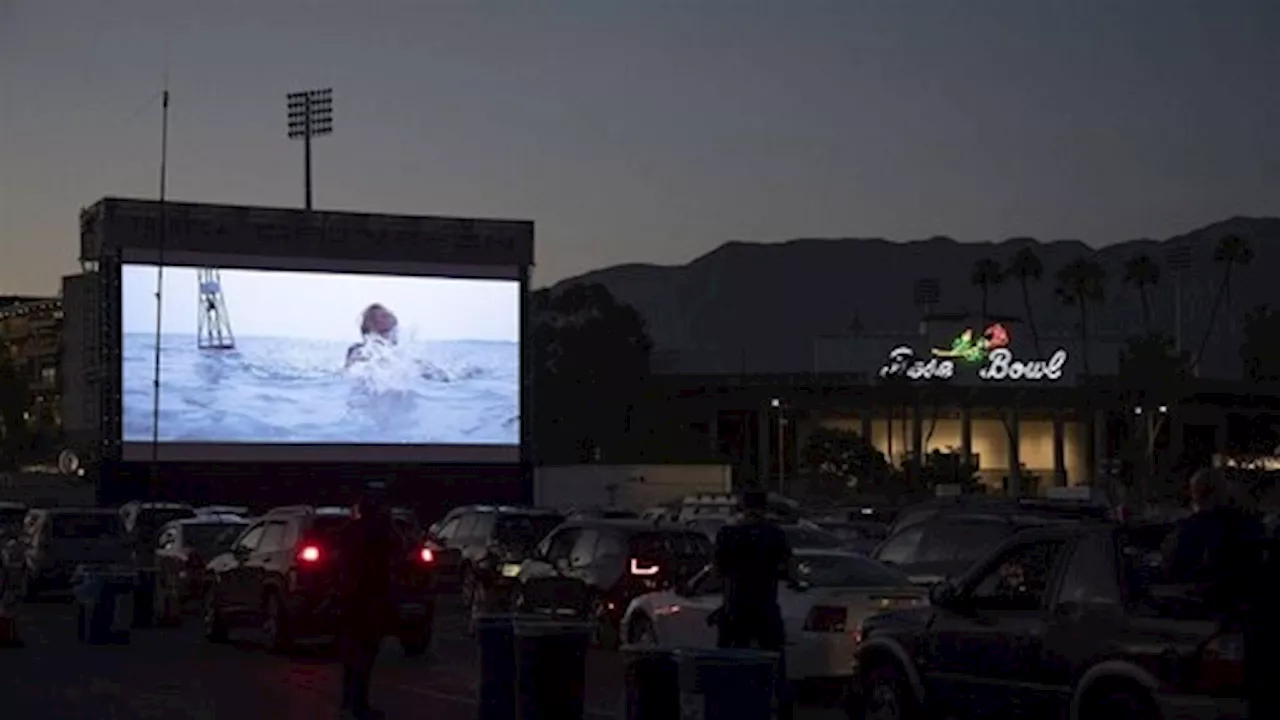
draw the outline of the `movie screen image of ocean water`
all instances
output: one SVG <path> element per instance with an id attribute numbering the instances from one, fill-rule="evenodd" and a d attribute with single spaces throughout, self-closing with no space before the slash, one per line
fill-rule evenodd
<path id="1" fill-rule="evenodd" d="M 237 338 L 235 350 L 199 349 L 196 336 L 166 334 L 161 340 L 159 441 L 193 443 L 518 445 L 520 440 L 520 351 L 518 343 L 494 341 L 431 341 L 365 348 L 359 362 L 347 363 L 350 342 L 277 338 Z M 133 332 L 124 336 L 122 365 L 124 442 L 153 441 L 153 387 L 155 363 L 155 335 Z"/>

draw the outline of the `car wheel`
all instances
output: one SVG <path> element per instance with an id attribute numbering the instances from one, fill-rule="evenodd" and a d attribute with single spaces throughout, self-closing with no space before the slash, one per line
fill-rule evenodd
<path id="1" fill-rule="evenodd" d="M 284 606 L 276 592 L 270 592 L 265 595 L 262 609 L 260 630 L 264 646 L 272 652 L 281 653 L 291 649 L 291 640 L 289 636 L 287 618 Z"/>
<path id="2" fill-rule="evenodd" d="M 1101 691 L 1096 697 L 1087 701 L 1084 710 L 1088 717 L 1098 720 L 1155 720 L 1160 716 L 1150 699 L 1139 691 L 1126 688 Z"/>
<path id="3" fill-rule="evenodd" d="M 861 720 L 917 720 L 920 716 L 919 707 L 904 673 L 895 665 L 888 663 L 880 663 L 869 668 L 863 680 L 861 698 Z"/>
<path id="4" fill-rule="evenodd" d="M 655 647 L 659 644 L 656 631 L 651 620 L 643 615 L 639 615 L 630 622 L 627 634 L 628 642 L 633 645 L 644 647 Z"/>
<path id="5" fill-rule="evenodd" d="M 206 592 L 203 600 L 201 613 L 203 633 L 207 640 L 218 643 L 225 642 L 228 638 L 228 628 L 218 606 L 216 592 L 211 586 Z"/>

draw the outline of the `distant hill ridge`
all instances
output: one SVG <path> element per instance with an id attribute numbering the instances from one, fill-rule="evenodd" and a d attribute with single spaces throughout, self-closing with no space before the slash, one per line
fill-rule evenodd
<path id="1" fill-rule="evenodd" d="M 993 242 L 960 242 L 944 237 L 895 243 L 880 238 L 796 239 L 779 243 L 729 242 L 681 267 L 632 263 L 594 271 L 558 283 L 598 282 L 646 316 L 657 351 L 678 356 L 730 358 L 748 372 L 803 372 L 812 369 L 813 339 L 846 331 L 855 320 L 867 333 L 911 331 L 919 322 L 920 310 L 913 303 L 913 287 L 920 278 L 937 278 L 942 292 L 938 310 L 978 312 L 981 294 L 969 281 L 974 262 L 986 257 L 1005 265 L 1026 243 L 1033 243 L 1045 270 L 1043 279 L 1029 288 L 1038 326 L 1044 335 L 1076 333 L 1077 314 L 1055 296 L 1054 272 L 1076 258 L 1094 256 L 1108 272 L 1107 303 L 1091 314 L 1092 331 L 1101 336 L 1131 335 L 1142 328 L 1136 290 L 1121 284 L 1124 263 L 1135 254 L 1146 253 L 1160 264 L 1164 277 L 1150 293 L 1154 326 L 1172 336 L 1174 324 L 1174 278 L 1166 260 L 1172 249 L 1187 247 L 1193 266 L 1183 279 L 1184 337 L 1194 346 L 1204 331 L 1222 267 L 1213 261 L 1214 246 L 1222 236 L 1237 234 L 1251 241 L 1255 255 L 1251 266 L 1234 270 L 1229 305 L 1216 326 L 1203 367 L 1207 374 L 1238 377 L 1239 319 L 1247 309 L 1262 303 L 1280 304 L 1280 217 L 1233 217 L 1166 240 L 1133 240 L 1097 249 L 1077 240 L 1038 241 L 1024 238 Z M 1023 315 L 1020 286 L 1012 278 L 991 294 L 991 313 Z M 705 359 L 677 369 L 688 372 L 713 371 Z"/>

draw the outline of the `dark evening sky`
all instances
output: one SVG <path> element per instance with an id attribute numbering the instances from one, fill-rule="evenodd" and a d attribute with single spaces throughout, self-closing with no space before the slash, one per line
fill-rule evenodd
<path id="1" fill-rule="evenodd" d="M 968 241 L 1027 235 L 1102 243 L 1187 230 L 1235 214 L 1280 214 L 1280 3 L 1273 0 L 778 0 L 596 0 L 494 1 L 0 0 L 0 292 L 53 292 L 59 275 L 76 270 L 78 209 L 104 195 L 153 197 L 157 190 L 161 86 L 166 53 L 171 72 L 170 198 L 180 200 L 290 206 L 302 203 L 301 146 L 285 139 L 284 94 L 329 85 L 335 89 L 335 134 L 316 145 L 317 208 L 530 218 L 538 222 L 538 282 L 622 262 L 683 263 L 730 239 L 770 241 L 802 236 L 881 236 L 901 240 L 944 234 Z"/>

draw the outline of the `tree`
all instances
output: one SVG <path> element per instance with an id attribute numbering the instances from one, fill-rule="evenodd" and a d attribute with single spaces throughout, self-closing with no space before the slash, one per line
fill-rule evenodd
<path id="1" fill-rule="evenodd" d="M 1034 240 L 1027 238 L 1020 238 L 1015 241 L 1025 243 L 1011 259 L 1005 273 L 1005 277 L 1014 278 L 1019 282 L 1024 310 L 1032 337 L 1037 358 L 1041 356 L 1039 335 L 1030 298 L 1029 287 L 1030 283 L 1039 281 L 1043 278 L 1044 268 L 1033 246 Z"/>
<path id="2" fill-rule="evenodd" d="M 1256 383 L 1280 383 L 1280 313 L 1265 305 L 1260 305 L 1246 314 L 1244 321 L 1244 338 L 1240 350 L 1240 354 L 1245 378 Z"/>
<path id="3" fill-rule="evenodd" d="M 1152 257 L 1144 253 L 1140 253 L 1130 258 L 1124 265 L 1122 283 L 1135 289 L 1139 295 L 1143 330 L 1147 334 L 1151 334 L 1151 315 L 1148 290 L 1158 284 L 1161 278 L 1161 268 Z"/>
<path id="4" fill-rule="evenodd" d="M 991 293 L 1001 285 L 1005 278 L 1002 268 L 998 262 L 990 258 L 983 258 L 976 261 L 971 271 L 970 280 L 973 285 L 979 288 L 981 295 L 981 314 L 984 327 L 987 323 L 989 316 L 989 301 Z"/>
<path id="5" fill-rule="evenodd" d="M 1161 334 L 1149 334 L 1129 340 L 1120 356 L 1119 379 L 1125 408 L 1133 410 L 1126 415 L 1130 420 L 1130 458 L 1137 470 L 1135 474 L 1143 496 L 1150 494 L 1152 481 L 1159 474 L 1156 453 L 1156 442 L 1169 417 L 1171 407 L 1175 406 L 1186 394 L 1190 358 L 1184 353 L 1178 353 L 1174 340 Z"/>
<path id="6" fill-rule="evenodd" d="M 1211 307 L 1210 318 L 1195 356 L 1193 367 L 1198 367 L 1211 337 L 1221 307 L 1228 294 L 1235 267 L 1246 267 L 1251 264 L 1254 257 L 1254 251 L 1250 242 L 1241 236 L 1229 235 L 1221 238 L 1214 249 L 1214 262 L 1223 266 L 1222 275 Z"/>
<path id="7" fill-rule="evenodd" d="M 561 288 L 536 291 L 531 300 L 531 347 L 533 378 L 533 414 L 535 447 L 539 461 L 587 462 L 598 458 L 606 446 L 617 447 L 625 440 L 648 375 L 652 344 L 644 318 L 632 307 L 617 300 L 602 284 L 584 283 Z"/>
<path id="8" fill-rule="evenodd" d="M 0 345 L 0 467 L 15 467 L 27 448 L 29 431 L 28 413 L 30 405 L 30 392 L 28 380 L 13 361 L 10 350 L 6 345 Z"/>
<path id="9" fill-rule="evenodd" d="M 924 459 L 919 486 L 919 490 L 932 490 L 939 485 L 959 485 L 963 492 L 970 492 L 979 485 L 977 466 L 964 458 L 963 454 L 956 452 L 945 452 L 933 449 Z"/>
<path id="10" fill-rule="evenodd" d="M 857 432 L 835 428 L 819 427 L 808 436 L 803 451 L 803 460 L 810 473 L 814 484 L 810 487 L 818 496 L 833 499 L 849 494 L 851 489 L 861 493 L 878 491 L 892 475 L 891 467 L 883 454 Z"/>
<path id="11" fill-rule="evenodd" d="M 1077 308 L 1079 315 L 1079 328 L 1085 375 L 1091 374 L 1089 355 L 1089 310 L 1091 306 L 1105 301 L 1106 293 L 1106 273 L 1102 265 L 1092 258 L 1078 258 L 1058 270 L 1055 274 L 1057 296 L 1063 304 Z"/>

